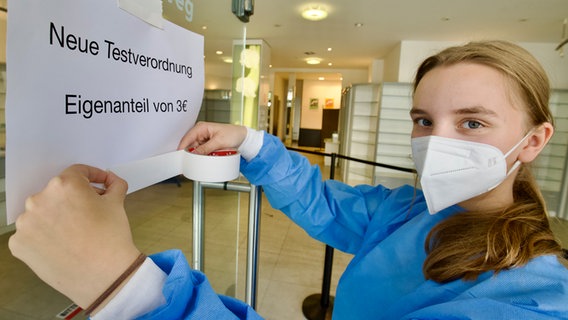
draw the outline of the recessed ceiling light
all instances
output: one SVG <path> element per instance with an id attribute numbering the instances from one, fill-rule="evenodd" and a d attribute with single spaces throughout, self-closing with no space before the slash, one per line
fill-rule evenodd
<path id="1" fill-rule="evenodd" d="M 317 58 L 308 58 L 307 60 L 306 58 L 306 63 L 312 65 L 316 65 L 321 63 L 321 59 Z"/>
<path id="2" fill-rule="evenodd" d="M 357 27 L 362 27 L 363 25 L 363 23 L 358 23 L 360 22 L 354 24 L 356 28 Z"/>
<path id="3" fill-rule="evenodd" d="M 332 66 L 333 65 L 330 61 L 328 64 L 328 66 Z"/>
<path id="4" fill-rule="evenodd" d="M 332 51 L 332 49 L 333 48 L 329 47 L 327 49 L 328 52 Z"/>
<path id="5" fill-rule="evenodd" d="M 222 55 L 223 53 L 223 51 L 219 50 L 217 50 L 216 53 L 218 55 Z"/>
<path id="6" fill-rule="evenodd" d="M 223 61 L 226 63 L 231 63 L 233 62 L 232 58 L 228 57 L 227 58 L 223 58 Z"/>
<path id="7" fill-rule="evenodd" d="M 325 80 L 325 78 L 323 77 L 318 77 L 318 80 L 323 81 L 321 80 Z"/>
<path id="8" fill-rule="evenodd" d="M 315 6 L 311 6 L 302 11 L 302 17 L 308 20 L 313 21 L 318 21 L 322 20 L 326 18 L 328 14 L 326 9 L 321 6 L 317 5 Z"/>
<path id="9" fill-rule="evenodd" d="M 203 29 L 201 30 L 206 30 L 207 29 L 207 25 L 206 27 L 205 25 L 201 27 Z"/>

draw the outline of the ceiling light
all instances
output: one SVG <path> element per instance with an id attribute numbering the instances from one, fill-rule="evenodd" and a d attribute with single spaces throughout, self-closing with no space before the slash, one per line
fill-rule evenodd
<path id="1" fill-rule="evenodd" d="M 328 66 L 332 66 L 334 64 L 330 62 L 329 61 Z"/>
<path id="2" fill-rule="evenodd" d="M 331 46 L 330 48 L 329 46 L 327 49 L 328 52 L 331 52 L 332 50 Z"/>
<path id="3" fill-rule="evenodd" d="M 358 23 L 360 22 L 354 24 L 356 28 L 357 26 L 358 28 L 363 26 L 363 23 Z"/>
<path id="4" fill-rule="evenodd" d="M 317 21 L 322 20 L 326 18 L 328 14 L 326 10 L 322 7 L 318 5 L 319 6 L 311 6 L 302 11 L 302 17 L 308 20 L 313 21 Z"/>
<path id="5" fill-rule="evenodd" d="M 318 77 L 318 80 L 322 81 L 326 79 L 323 77 Z"/>
<path id="6" fill-rule="evenodd" d="M 321 60 L 322 59 L 316 58 L 308 58 L 307 60 L 306 58 L 306 63 L 311 65 L 315 65 L 320 64 Z"/>
<path id="7" fill-rule="evenodd" d="M 222 55 L 223 53 L 223 51 L 219 50 L 217 50 L 216 53 L 218 55 Z"/>
<path id="8" fill-rule="evenodd" d="M 222 60 L 226 63 L 232 63 L 233 62 L 232 58 L 228 57 L 226 58 L 225 58 Z"/>

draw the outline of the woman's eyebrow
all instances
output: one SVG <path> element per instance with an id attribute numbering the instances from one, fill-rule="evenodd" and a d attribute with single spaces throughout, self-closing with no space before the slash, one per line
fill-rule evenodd
<path id="1" fill-rule="evenodd" d="M 490 109 L 488 109 L 482 106 L 471 106 L 473 107 L 468 107 L 460 108 L 454 111 L 455 114 L 482 114 L 490 116 L 497 116 L 497 113 Z"/>
<path id="2" fill-rule="evenodd" d="M 414 116 L 423 115 L 427 114 L 427 112 L 419 108 L 415 107 L 413 107 L 409 112 L 410 116 Z"/>
<path id="3" fill-rule="evenodd" d="M 459 115 L 485 115 L 493 117 L 497 116 L 496 112 L 490 109 L 486 108 L 482 106 L 474 106 L 470 107 L 465 107 L 454 110 L 453 113 Z M 417 107 L 413 107 L 409 112 L 411 117 L 417 117 L 427 115 L 429 114 L 426 111 Z"/>

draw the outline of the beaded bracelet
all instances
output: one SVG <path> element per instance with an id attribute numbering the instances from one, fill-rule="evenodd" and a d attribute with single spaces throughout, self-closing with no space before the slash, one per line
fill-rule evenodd
<path id="1" fill-rule="evenodd" d="M 132 264 L 121 275 L 87 308 L 84 311 L 86 315 L 90 316 L 90 313 L 95 309 L 116 290 L 124 280 L 134 272 L 138 267 L 142 265 L 146 258 L 146 256 L 144 253 L 140 253 L 140 254 Z"/>

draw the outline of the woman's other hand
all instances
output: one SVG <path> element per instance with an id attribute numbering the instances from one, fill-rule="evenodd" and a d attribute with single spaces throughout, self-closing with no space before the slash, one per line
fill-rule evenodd
<path id="1" fill-rule="evenodd" d="M 225 149 L 237 149 L 242 143 L 246 137 L 247 133 L 246 127 L 237 125 L 205 122 L 199 122 L 184 135 L 179 144 L 178 149 L 195 148 L 192 152 L 200 154 L 208 154 L 214 151 Z"/>
<path id="2" fill-rule="evenodd" d="M 84 308 L 88 306 L 116 279 L 127 269 L 140 253 L 134 244 L 124 207 L 127 183 L 113 173 L 84 165 L 74 165 L 64 170 L 59 176 L 53 178 L 41 192 L 28 198 L 25 204 L 25 212 L 20 215 L 16 222 L 16 233 L 9 239 L 9 247 L 13 255 L 24 262 L 45 282 Z M 104 184 L 104 189 L 94 187 L 93 183 Z"/>

